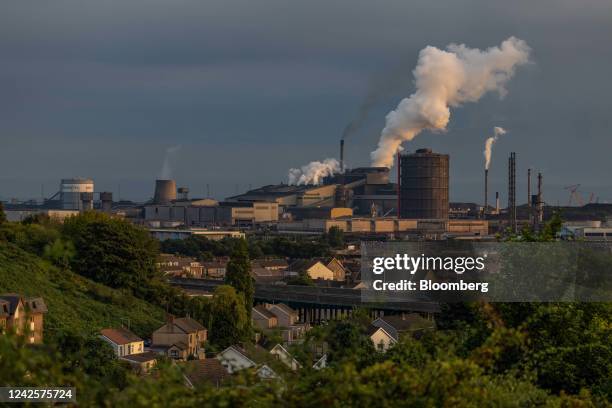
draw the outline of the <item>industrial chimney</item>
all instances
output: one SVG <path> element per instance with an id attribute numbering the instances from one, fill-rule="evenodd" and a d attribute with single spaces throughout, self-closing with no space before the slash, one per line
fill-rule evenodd
<path id="1" fill-rule="evenodd" d="M 340 141 L 340 173 L 344 173 L 344 139 L 343 137 Z"/>
<path id="2" fill-rule="evenodd" d="M 495 201 L 496 214 L 499 214 L 500 212 L 500 205 L 499 192 L 496 192 L 496 203 Z"/>
<path id="3" fill-rule="evenodd" d="M 176 200 L 176 182 L 173 180 L 164 180 L 158 179 L 156 181 L 154 199 L 154 204 L 167 204 L 172 201 Z"/>
<path id="4" fill-rule="evenodd" d="M 517 232 L 516 192 L 516 153 L 511 151 L 509 159 L 508 175 L 509 179 L 508 184 L 508 214 L 510 227 L 513 233 Z"/>
<path id="5" fill-rule="evenodd" d="M 483 215 L 483 219 L 486 214 L 488 210 L 488 169 L 485 168 L 484 181 L 484 198 Z"/>

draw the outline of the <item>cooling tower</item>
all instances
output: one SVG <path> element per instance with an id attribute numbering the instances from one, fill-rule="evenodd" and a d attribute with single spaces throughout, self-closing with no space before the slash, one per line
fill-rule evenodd
<path id="1" fill-rule="evenodd" d="M 176 186 L 176 182 L 173 180 L 156 180 L 154 199 L 154 204 L 167 204 L 172 201 L 176 200 L 176 193 L 177 191 Z"/>
<path id="2" fill-rule="evenodd" d="M 449 155 L 433 153 L 431 149 L 420 149 L 412 154 L 401 154 L 399 166 L 399 196 L 400 218 L 417 219 L 448 219 L 449 203 Z"/>

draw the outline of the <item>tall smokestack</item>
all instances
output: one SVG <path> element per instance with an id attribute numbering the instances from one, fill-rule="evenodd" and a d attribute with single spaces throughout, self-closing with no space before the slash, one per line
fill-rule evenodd
<path id="1" fill-rule="evenodd" d="M 496 205 L 495 203 L 496 209 L 496 214 L 499 214 L 500 210 L 500 205 L 499 192 L 496 192 Z"/>
<path id="2" fill-rule="evenodd" d="M 344 173 L 344 139 L 343 137 L 340 141 L 340 173 Z"/>
<path id="3" fill-rule="evenodd" d="M 484 199 L 483 216 L 486 215 L 486 214 L 488 210 L 488 169 L 485 169 L 485 173 L 484 182 L 485 183 L 484 188 Z"/>
<path id="4" fill-rule="evenodd" d="M 538 183 L 537 204 L 537 219 L 538 223 L 542 223 L 543 221 L 543 210 L 542 189 L 542 173 L 538 173 Z"/>
<path id="5" fill-rule="evenodd" d="M 527 194 L 528 198 L 527 203 L 529 208 L 531 208 L 531 170 L 529 167 L 527 174 L 527 179 L 528 177 L 527 184 Z"/>
<path id="6" fill-rule="evenodd" d="M 399 219 L 401 215 L 400 206 L 401 208 L 401 161 L 400 152 L 397 152 L 397 218 Z"/>
<path id="7" fill-rule="evenodd" d="M 508 174 L 509 179 L 508 186 L 508 214 L 510 227 L 512 232 L 515 233 L 517 232 L 516 202 L 516 152 L 510 152 Z"/>
<path id="8" fill-rule="evenodd" d="M 532 169 L 528 168 L 527 177 L 527 198 L 528 216 L 528 220 L 531 224 L 532 217 L 532 213 L 531 196 L 531 170 Z"/>

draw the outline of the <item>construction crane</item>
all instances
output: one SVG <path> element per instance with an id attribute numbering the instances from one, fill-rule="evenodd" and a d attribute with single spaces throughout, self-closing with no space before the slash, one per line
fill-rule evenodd
<path id="1" fill-rule="evenodd" d="M 569 190 L 570 194 L 569 197 L 568 206 L 571 206 L 573 200 L 578 206 L 583 206 L 585 203 L 581 192 L 578 190 L 581 184 L 576 184 L 564 187 L 565 190 Z M 592 204 L 590 203 L 598 202 L 599 197 L 596 198 L 594 192 L 591 192 L 588 200 L 587 204 Z"/>
<path id="2" fill-rule="evenodd" d="M 579 192 L 578 191 L 579 186 L 580 188 L 580 184 L 574 184 L 576 185 L 565 186 L 564 189 L 569 191 L 570 193 L 568 202 L 568 206 L 571 206 L 572 202 L 573 198 L 579 206 L 580 206 L 584 205 L 583 200 Z"/>

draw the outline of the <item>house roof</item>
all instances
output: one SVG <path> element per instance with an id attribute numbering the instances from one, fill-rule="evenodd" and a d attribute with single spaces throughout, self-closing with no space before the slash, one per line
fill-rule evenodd
<path id="1" fill-rule="evenodd" d="M 367 335 L 370 337 L 376 333 L 376 332 L 381 331 L 388 337 L 394 341 L 398 341 L 397 340 L 394 336 L 389 333 L 382 327 L 378 327 L 371 324 L 368 328 L 367 331 Z"/>
<path id="2" fill-rule="evenodd" d="M 43 299 L 42 297 L 36 297 L 32 298 L 28 298 L 26 299 L 26 303 L 28 307 L 28 312 L 33 313 L 46 313 L 48 310 L 46 304 Z"/>
<path id="3" fill-rule="evenodd" d="M 433 327 L 433 323 L 415 313 L 399 316 L 394 315 L 388 316 L 384 316 L 379 318 L 391 326 L 399 332 L 425 328 L 429 328 Z"/>
<path id="4" fill-rule="evenodd" d="M 139 363 L 150 362 L 148 361 L 157 360 L 158 357 L 159 359 L 159 354 L 152 351 L 148 351 L 148 352 L 127 355 L 120 357 L 123 359 Z"/>
<path id="5" fill-rule="evenodd" d="M 297 312 L 287 305 L 283 303 L 275 303 L 277 304 L 273 304 L 268 307 L 269 310 L 273 310 L 272 308 L 275 306 L 282 311 L 287 314 L 292 315 L 297 315 Z"/>
<path id="6" fill-rule="evenodd" d="M 183 364 L 185 372 L 185 376 L 189 382 L 193 385 L 204 383 L 213 383 L 211 384 L 216 385 L 230 377 L 230 375 L 227 370 L 218 359 L 214 358 L 189 361 Z"/>
<path id="7" fill-rule="evenodd" d="M 255 364 L 260 364 L 265 363 L 269 355 L 268 351 L 264 348 L 256 344 L 257 345 L 250 345 L 246 348 L 238 345 L 234 345 L 227 348 L 232 348 L 241 354 Z"/>
<path id="8" fill-rule="evenodd" d="M 346 269 L 342 263 L 337 259 L 337 258 L 333 257 L 332 258 L 328 260 L 325 264 L 328 268 L 334 272 L 339 273 L 346 273 Z"/>
<path id="9" fill-rule="evenodd" d="M 183 341 L 179 341 L 175 343 L 168 347 L 168 349 L 175 347 L 183 351 L 188 349 L 188 345 L 184 342 Z"/>
<path id="10" fill-rule="evenodd" d="M 102 329 L 100 332 L 102 335 L 110 340 L 115 344 L 122 345 L 134 342 L 138 342 L 143 341 L 142 339 L 130 331 L 124 328 L 108 328 L 106 329 Z"/>
<path id="11" fill-rule="evenodd" d="M 276 318 L 276 315 L 275 315 L 271 312 L 263 305 L 258 305 L 252 308 L 264 317 L 268 319 Z"/>
<path id="12" fill-rule="evenodd" d="M 320 262 L 319 260 L 313 259 L 299 259 L 294 261 L 290 264 L 289 265 L 287 269 L 290 271 L 299 272 L 304 272 L 308 271 L 311 267 Z"/>
<path id="13" fill-rule="evenodd" d="M 167 324 L 172 324 L 179 329 L 185 333 L 192 333 L 198 331 L 206 330 L 205 327 L 195 320 L 189 317 L 185 317 L 181 318 L 174 318 L 172 322 L 168 322 Z"/>
<path id="14" fill-rule="evenodd" d="M 259 259 L 261 260 L 256 260 L 252 261 L 252 266 L 254 267 L 259 266 L 263 268 L 267 268 L 274 267 L 272 268 L 281 267 L 285 267 L 285 269 L 288 265 L 287 261 L 284 259 Z"/>
<path id="15" fill-rule="evenodd" d="M 14 293 L 6 293 L 8 294 L 4 294 L 0 295 L 0 300 L 4 301 L 3 303 L 7 305 L 8 307 L 8 314 L 10 315 L 14 314 L 15 310 L 17 307 L 22 298 L 21 295 Z"/>
<path id="16" fill-rule="evenodd" d="M 222 261 L 216 260 L 218 261 L 206 261 L 201 263 L 202 266 L 206 269 L 222 269 L 227 267 L 227 261 Z"/>

